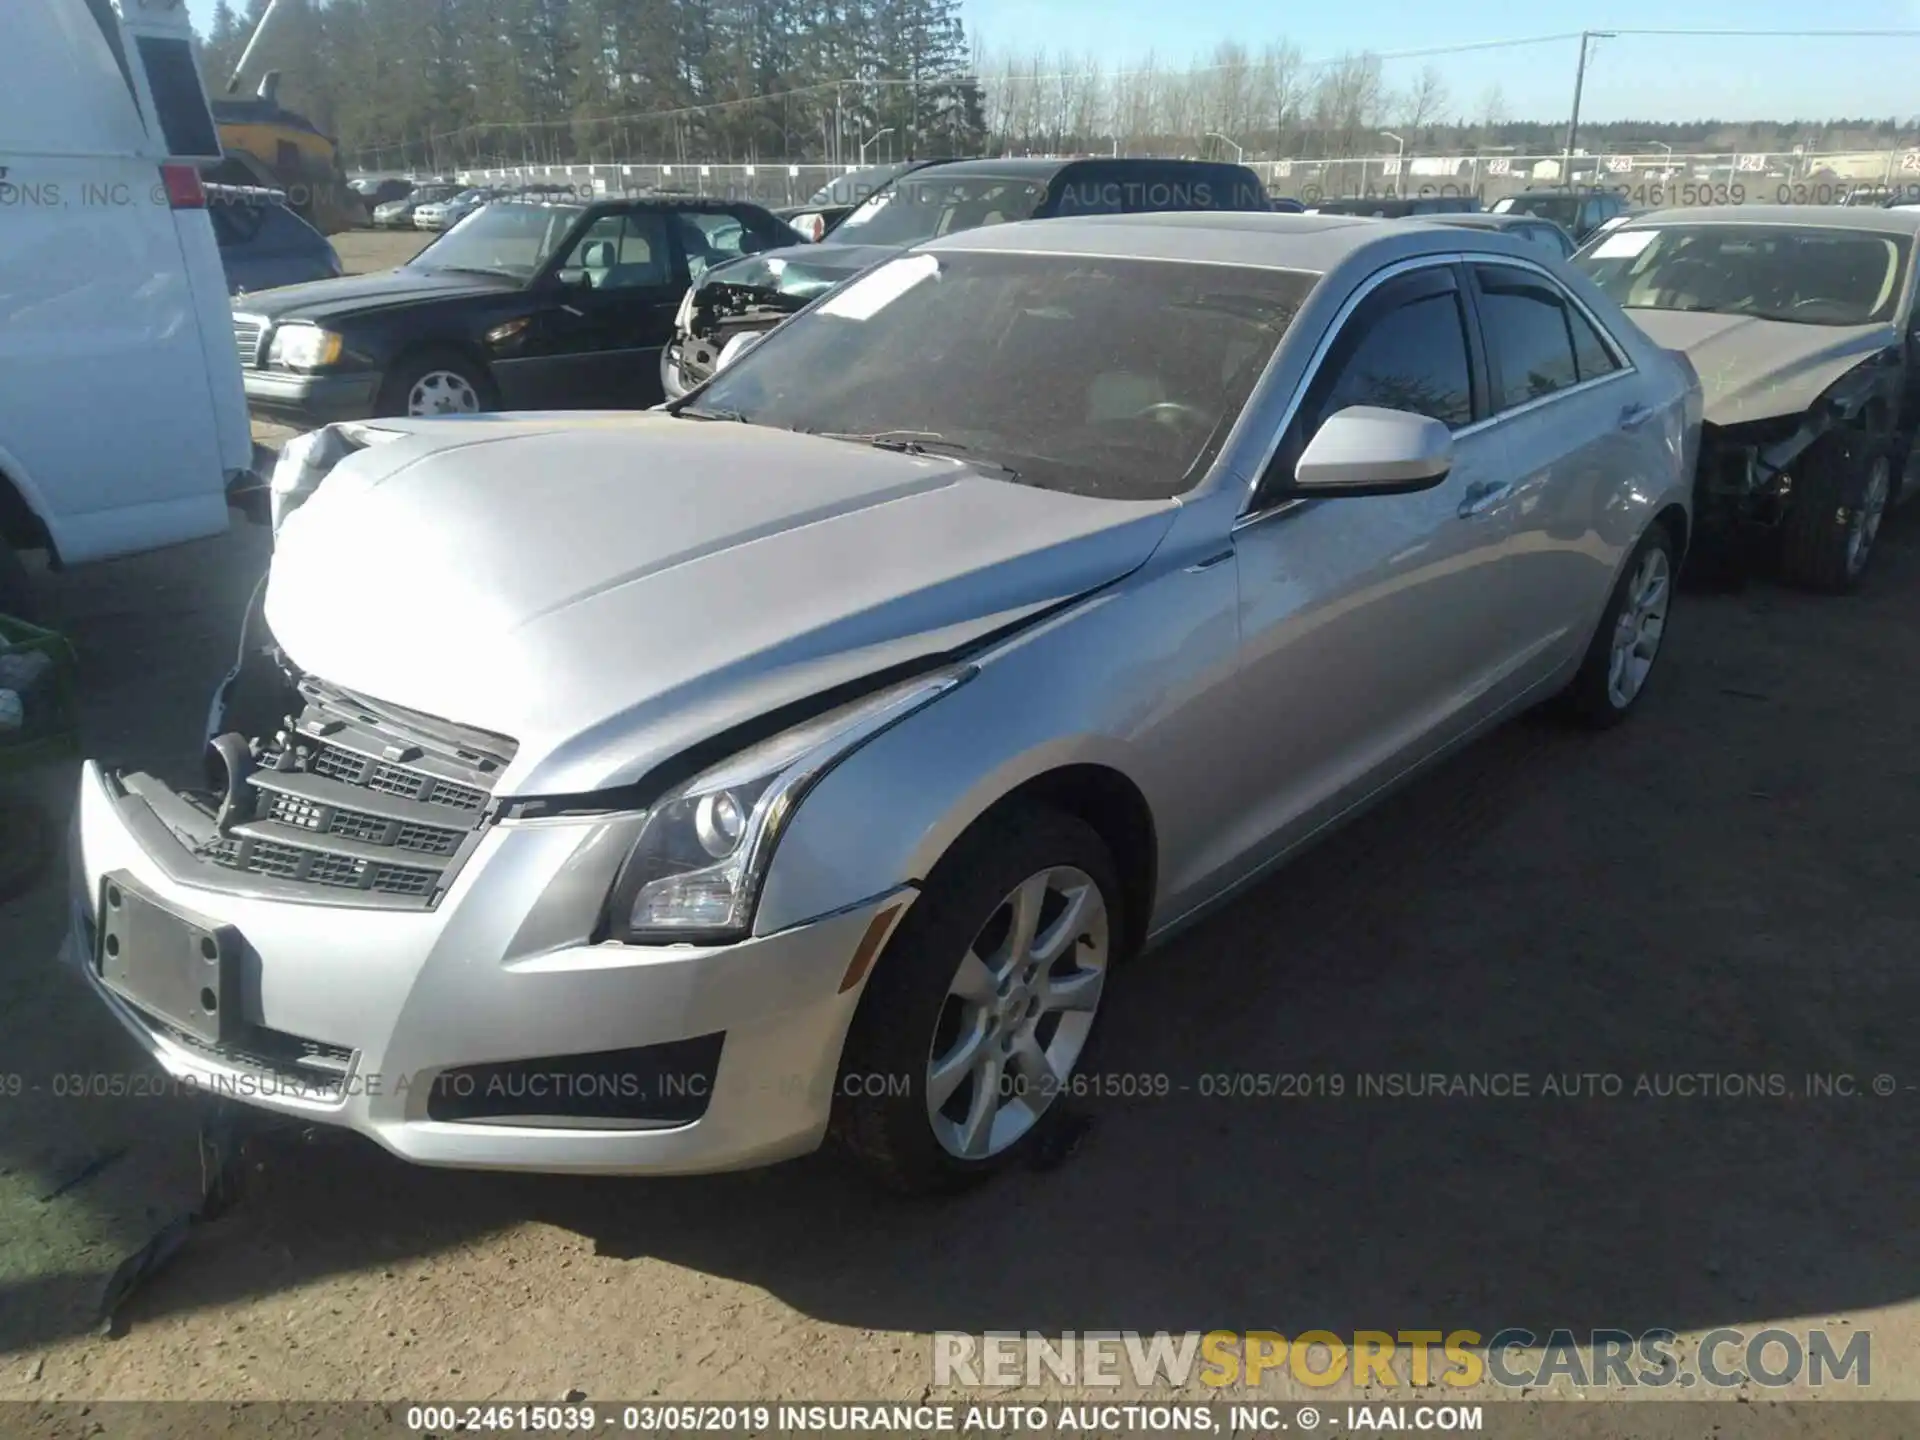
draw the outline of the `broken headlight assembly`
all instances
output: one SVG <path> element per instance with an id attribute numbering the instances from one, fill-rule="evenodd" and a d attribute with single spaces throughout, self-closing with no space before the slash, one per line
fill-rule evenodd
<path id="1" fill-rule="evenodd" d="M 401 433 L 358 424 L 332 424 L 297 436 L 283 444 L 269 481 L 269 505 L 272 530 L 277 533 L 287 517 L 310 497 L 322 480 L 345 457 L 371 445 L 398 438 Z"/>
<path id="2" fill-rule="evenodd" d="M 613 939 L 638 944 L 686 943 L 719 944 L 743 939 L 749 932 L 761 888 L 776 845 L 805 795 L 836 765 L 863 744 L 968 679 L 975 670 L 963 665 L 921 674 L 834 709 L 758 743 L 671 790 L 650 808 L 637 841 L 611 893 L 609 931 Z"/>

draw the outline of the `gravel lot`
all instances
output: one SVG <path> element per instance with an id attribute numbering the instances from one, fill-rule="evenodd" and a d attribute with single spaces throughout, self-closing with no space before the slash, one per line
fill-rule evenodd
<path id="1" fill-rule="evenodd" d="M 1569 1329 L 1841 1324 L 1873 1333 L 1872 1394 L 1920 1398 L 1920 1243 L 1910 1219 L 1920 1180 L 1920 978 L 1920 770 L 1920 516 L 1892 525 L 1865 593 L 1829 601 L 1772 590 L 1683 598 L 1659 675 L 1633 724 L 1599 739 L 1527 719 L 1505 728 L 1126 976 L 1110 1002 L 1106 1055 L 1117 1074 L 1170 1076 L 1170 1098 L 1088 1100 L 1086 1141 L 1064 1165 L 929 1207 L 885 1200 L 819 1157 L 758 1174 L 665 1182 L 506 1177 L 412 1169 L 355 1140 L 286 1141 L 263 1151 L 248 1194 L 130 1302 L 122 1339 L 89 1333 L 107 1273 L 199 1194 L 191 1114 L 176 1100 L 60 1096 L 66 1074 L 146 1074 L 131 1043 L 51 960 L 62 926 L 58 877 L 0 912 L 0 1074 L 23 1077 L 15 1098 L 0 1084 L 0 1398 L 560 1398 L 921 1397 L 931 1378 L 929 1332 L 941 1329 Z M 267 547 L 251 528 L 192 546 L 48 578 L 47 602 L 82 649 L 89 754 L 190 778 L 206 700 Z M 1388 1072 L 1529 1075 L 1527 1099 L 1353 1098 L 1358 1075 Z M 1786 1076 L 1783 1098 L 1633 1098 L 1641 1075 Z M 1291 1073 L 1344 1096 L 1223 1100 L 1196 1093 L 1202 1074 Z M 1621 1076 L 1623 1097 L 1541 1095 L 1548 1077 Z M 345 236 L 340 249 L 364 264 L 402 252 L 412 237 Z M 1853 1098 L 1810 1098 L 1803 1076 L 1852 1075 Z M 41 777 L 64 813 L 72 775 Z"/>

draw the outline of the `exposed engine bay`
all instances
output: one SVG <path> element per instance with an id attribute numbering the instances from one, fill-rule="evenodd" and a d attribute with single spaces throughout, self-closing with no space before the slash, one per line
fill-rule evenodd
<path id="1" fill-rule="evenodd" d="M 685 336 L 680 339 L 679 361 L 682 381 L 688 389 L 705 382 L 719 368 L 720 358 L 729 341 L 741 335 L 764 333 L 811 302 L 816 296 L 787 294 L 770 288 L 716 282 L 695 290 Z"/>

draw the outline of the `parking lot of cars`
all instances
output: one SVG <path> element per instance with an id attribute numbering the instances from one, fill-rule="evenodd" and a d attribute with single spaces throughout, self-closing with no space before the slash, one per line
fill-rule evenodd
<path id="1" fill-rule="evenodd" d="M 1109 999 L 1105 1043 L 1061 1108 L 1080 1153 L 935 1213 L 890 1209 L 811 1159 L 785 1176 L 611 1186 L 415 1172 L 360 1145 L 281 1142 L 262 1150 L 254 1195 L 129 1309 L 143 1339 L 108 1352 L 79 1338 L 100 1276 L 190 1185 L 180 1118 L 137 1087 L 101 1091 L 84 1076 L 146 1073 L 98 1009 L 52 969 L 5 976 L 18 1136 L 0 1178 L 0 1204 L 19 1217 L 4 1345 L 37 1353 L 20 1393 L 167 1393 L 223 1324 L 238 1327 L 257 1394 L 469 1393 L 431 1315 L 479 1309 L 459 1345 L 492 1344 L 484 1380 L 505 1390 L 923 1394 L 929 1331 L 1019 1327 L 1213 1328 L 1220 1303 L 1287 1308 L 1275 1328 L 1365 1328 L 1388 1316 L 1452 1306 L 1478 1326 L 1678 1327 L 1870 1309 L 1891 1392 L 1915 1343 L 1913 1242 L 1865 1201 L 1909 1184 L 1920 1055 L 1898 1017 L 1920 996 L 1905 955 L 1920 906 L 1912 875 L 1910 728 L 1920 555 L 1909 528 L 1887 518 L 1873 575 L 1845 601 L 1762 587 L 1668 603 L 1687 532 L 1655 475 L 1689 490 L 1688 371 L 1622 333 L 1598 299 L 1471 228 L 1415 231 L 1302 221 L 1323 249 L 1377 249 L 1407 272 L 1375 299 L 1311 318 L 1329 337 L 1303 373 L 1364 380 L 1306 392 L 1314 423 L 1395 387 L 1425 427 L 1360 415 L 1319 460 L 1303 429 L 1298 479 L 1420 493 L 1461 467 L 1460 524 L 1494 511 L 1539 531 L 1502 575 L 1533 592 L 1458 719 L 1499 716 L 1499 684 L 1592 675 L 1586 705 L 1639 712 L 1635 724 L 1582 744 L 1531 715 L 1509 722 L 1139 965 Z M 195 776 L 199 714 L 265 550 L 258 530 L 103 568 L 58 597 L 85 656 L 134 651 L 152 659 L 88 693 L 89 751 L 166 776 Z M 968 431 L 965 405 L 928 430 L 899 428 L 886 400 L 903 365 L 860 378 L 829 320 L 808 319 L 704 392 L 709 422 L 773 415 L 800 457 L 851 443 L 874 484 L 906 485 L 907 469 L 998 472 L 1043 495 L 1060 457 Z M 1380 553 L 1404 584 L 1329 590 L 1331 633 L 1460 685 L 1468 615 L 1457 605 L 1356 633 L 1394 591 L 1472 568 L 1424 532 Z M 1105 965 L 1105 930 L 1085 919 L 1086 893 L 1120 894 L 1093 851 L 1035 876 L 1087 930 L 1074 974 L 1006 975 L 995 1000 L 953 984 L 962 1021 L 1017 1054 L 1047 993 Z M 1484 1074 L 1695 1078 L 1639 1105 L 1598 1083 L 1521 1103 L 1357 1099 L 1359 1076 Z M 967 1036 L 936 1030 L 927 1082 L 964 1057 L 974 1088 L 964 1114 L 932 1106 L 935 1169 L 1001 1153 Z M 1464 336 L 1458 386 L 1393 368 L 1434 343 L 1366 346 L 1371 327 L 1440 300 Z M 1092 386 L 1086 429 L 1190 415 L 1172 332 L 1158 385 Z M 1245 763 L 1224 731 L 1183 767 L 1186 819 L 1204 820 L 1194 797 L 1298 780 Z M 741 845 L 740 776 L 686 791 L 688 834 L 713 857 Z M 842 292 L 841 327 L 867 326 L 930 277 L 916 256 Z M 1544 403 L 1596 418 L 1590 456 L 1552 460 L 1569 426 L 1529 431 L 1539 468 L 1511 474 L 1521 415 Z M 985 1269 L 939 1236 L 1011 1204 L 1032 1218 L 1001 1262 Z M 1557 554 L 1607 572 L 1593 637 L 1541 601 L 1567 594 L 1545 563 Z M 46 887 L 0 919 L 33 954 L 51 950 L 70 918 Z M 1283 625 L 1310 590 L 1276 557 L 1273 656 L 1314 654 L 1314 629 Z M 691 865 L 686 843 L 658 876 L 620 882 L 637 926 Z M 778 377 L 783 352 L 843 406 L 815 416 Z M 345 492 L 302 517 L 314 545 L 359 523 Z M 1295 741 L 1326 740 L 1337 771 L 1339 728 L 1306 724 L 1309 682 L 1284 713 Z M 479 735 L 414 732 L 475 768 L 497 761 Z M 1162 691 L 1190 697 L 1204 679 L 1204 622 L 1175 651 L 1195 673 Z M 900 1116 L 874 1108 L 861 1142 L 899 1159 Z M 733 427 L 660 417 L 628 425 L 709 433 L 708 452 L 743 441 Z M 1250 299 L 1215 287 L 1182 303 L 1244 323 Z M 322 729 L 392 723 L 317 693 Z M 1146 485 L 1159 434 L 1101 472 Z M 1215 1264 L 1192 1245 L 1195 1214 L 1231 1238 Z M 1442 286 L 1423 260 L 1450 250 L 1480 256 Z M 1294 556 L 1312 571 L 1356 552 L 1352 537 Z M 1192 538 L 1173 570 L 1200 576 L 1220 560 Z M 1555 316 L 1566 358 L 1546 357 L 1540 311 Z M 1213 414 L 1193 443 L 1210 461 L 1225 421 Z M 1128 1259 L 1088 1279 L 1089 1245 Z M 1647 1231 L 1653 1212 L 1693 1217 L 1691 1229 Z M 1462 441 L 1484 424 L 1494 440 L 1479 464 Z M 1039 1282 L 1009 1302 L 1003 1264 Z M 550 1320 L 536 1346 L 507 1312 Z M 345 1196 L 385 1196 L 380 1226 Z M 1164 224 L 1131 235 L 1135 249 L 1180 233 Z M 1036 392 L 1011 375 L 997 412 Z M 466 530 L 467 557 L 494 555 L 487 534 Z M 1063 227 L 1061 254 L 1099 253 Z M 959 316 L 924 331 L 961 344 Z M 1855 534 L 1853 491 L 1832 521 Z M 1202 833 L 1219 865 L 1243 856 Z M 172 610 L 120 596 L 176 594 Z"/>

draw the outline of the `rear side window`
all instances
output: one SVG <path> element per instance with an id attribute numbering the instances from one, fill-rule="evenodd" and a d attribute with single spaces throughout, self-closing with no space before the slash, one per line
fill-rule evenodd
<path id="1" fill-rule="evenodd" d="M 136 43 L 170 156 L 218 159 L 223 153 L 189 41 L 141 35 Z"/>
<path id="2" fill-rule="evenodd" d="M 208 211 L 219 247 L 224 250 L 247 246 L 262 238 L 268 207 L 209 196 Z"/>
<path id="3" fill-rule="evenodd" d="M 1578 383 L 1582 377 L 1577 359 L 1573 321 L 1577 313 L 1550 285 L 1525 271 L 1495 266 L 1474 266 L 1481 293 L 1480 303 L 1494 375 L 1496 413 L 1548 396 Z"/>
<path id="4" fill-rule="evenodd" d="M 1567 306 L 1567 313 L 1573 336 L 1578 377 L 1583 382 L 1620 369 L 1620 363 L 1594 326 L 1577 307 Z"/>

